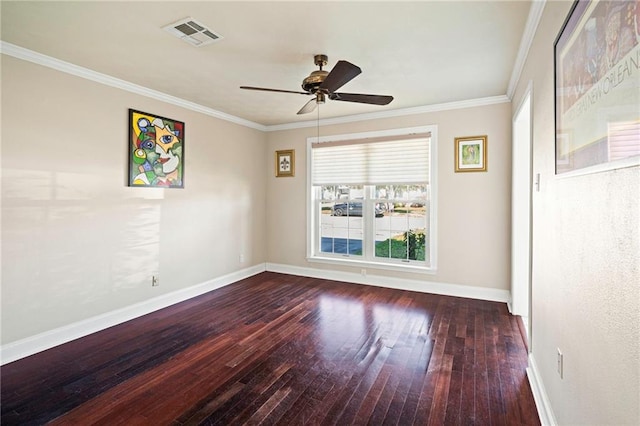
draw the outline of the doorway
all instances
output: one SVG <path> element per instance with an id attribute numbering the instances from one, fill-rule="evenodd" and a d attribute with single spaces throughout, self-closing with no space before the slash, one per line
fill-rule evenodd
<path id="1" fill-rule="evenodd" d="M 532 190 L 532 142 L 531 109 L 531 86 L 529 86 L 522 102 L 513 119 L 512 176 L 512 237 L 511 254 L 512 258 L 511 279 L 511 313 L 521 317 L 527 334 L 526 340 L 531 351 L 531 311 L 530 307 L 531 293 L 531 233 L 532 225 L 531 212 Z"/>

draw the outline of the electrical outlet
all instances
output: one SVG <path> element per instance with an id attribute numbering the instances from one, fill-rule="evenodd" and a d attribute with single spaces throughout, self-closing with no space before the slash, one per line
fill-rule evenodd
<path id="1" fill-rule="evenodd" d="M 557 348 L 557 371 L 560 376 L 561 380 L 563 377 L 563 355 L 560 349 L 561 348 Z"/>
<path id="2" fill-rule="evenodd" d="M 153 276 L 152 277 L 152 287 L 159 286 L 159 277 L 155 275 Z"/>
<path id="3" fill-rule="evenodd" d="M 361 269 L 361 274 L 364 278 L 365 277 L 367 276 L 367 272 L 366 269 Z"/>
<path id="4" fill-rule="evenodd" d="M 239 259 L 240 263 L 244 263 L 245 261 L 245 256 L 242 252 L 239 256 Z"/>

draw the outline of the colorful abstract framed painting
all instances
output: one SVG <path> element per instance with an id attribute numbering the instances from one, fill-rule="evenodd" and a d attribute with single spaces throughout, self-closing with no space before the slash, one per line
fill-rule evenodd
<path id="1" fill-rule="evenodd" d="M 574 173 L 587 173 L 630 166 L 640 164 L 640 0 L 577 0 L 573 4 L 554 44 L 555 98 L 555 174 Z"/>
<path id="2" fill-rule="evenodd" d="M 487 171 L 487 135 L 482 136 L 476 136 L 455 138 L 455 172 L 483 172 Z"/>
<path id="3" fill-rule="evenodd" d="M 275 164 L 276 170 L 276 177 L 293 177 L 295 173 L 295 150 L 281 150 L 276 152 Z"/>
<path id="4" fill-rule="evenodd" d="M 184 188 L 184 142 L 185 124 L 179 121 L 140 111 L 129 109 L 129 149 L 128 153 L 129 163 L 129 186 L 140 187 Z"/>

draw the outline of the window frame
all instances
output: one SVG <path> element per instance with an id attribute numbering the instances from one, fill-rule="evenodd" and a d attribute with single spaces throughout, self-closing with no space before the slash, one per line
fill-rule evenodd
<path id="1" fill-rule="evenodd" d="M 438 134 L 436 125 L 423 126 L 356 133 L 318 137 L 307 137 L 307 170 L 306 193 L 307 226 L 306 257 L 307 261 L 357 267 L 363 267 L 395 271 L 427 273 L 432 274 L 437 273 L 437 146 Z M 362 139 L 407 136 L 430 133 L 429 196 L 429 208 L 428 215 L 429 233 L 427 241 L 429 245 L 429 266 L 420 262 L 403 262 L 375 260 L 375 255 L 372 259 L 358 258 L 360 256 L 338 256 L 331 254 L 324 254 L 318 250 L 320 237 L 319 232 L 320 209 L 316 207 L 321 198 L 312 185 L 312 143 L 354 140 Z M 368 192 L 363 200 L 363 230 L 372 230 L 373 218 L 371 214 L 367 215 L 375 200 L 374 193 Z M 363 238 L 362 245 L 374 245 L 372 238 Z M 369 187 L 365 192 L 374 190 Z"/>

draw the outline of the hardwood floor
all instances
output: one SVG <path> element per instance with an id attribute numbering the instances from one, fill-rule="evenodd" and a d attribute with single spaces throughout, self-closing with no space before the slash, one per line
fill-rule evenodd
<path id="1" fill-rule="evenodd" d="M 315 424 L 428 425 L 540 425 L 526 374 L 527 355 L 516 318 L 509 315 L 505 304 L 350 284 L 267 272 L 137 319 L 1 367 L 2 425 L 54 424 L 155 425 Z"/>

